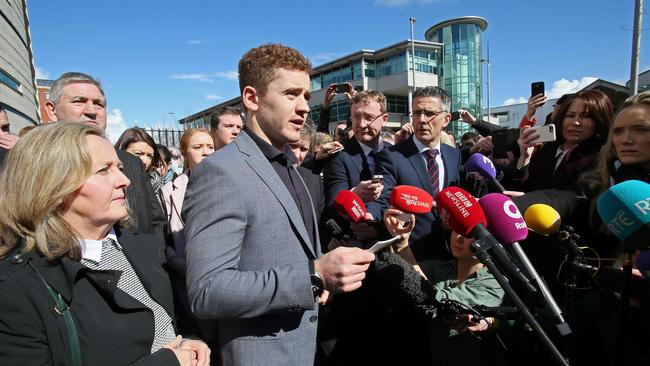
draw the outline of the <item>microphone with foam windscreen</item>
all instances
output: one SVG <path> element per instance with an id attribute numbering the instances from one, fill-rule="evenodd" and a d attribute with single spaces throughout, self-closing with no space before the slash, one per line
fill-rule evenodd
<path id="1" fill-rule="evenodd" d="M 536 288 L 531 284 L 529 279 L 523 274 L 503 247 L 486 228 L 487 222 L 484 212 L 476 199 L 463 189 L 456 187 L 449 187 L 442 190 L 436 197 L 437 209 L 441 220 L 458 233 L 466 237 L 472 237 L 483 241 L 483 244 L 500 265 L 510 276 L 520 282 L 529 292 L 533 293 L 537 292 Z"/>
<path id="2" fill-rule="evenodd" d="M 485 214 L 488 224 L 488 229 L 498 241 L 511 248 L 516 256 L 524 267 L 526 271 L 534 280 L 537 284 L 546 305 L 553 315 L 557 329 L 562 336 L 571 334 L 571 329 L 564 319 L 561 310 L 557 304 L 545 283 L 539 275 L 518 242 L 525 239 L 528 234 L 528 228 L 524 219 L 514 202 L 508 197 L 502 194 L 496 193 L 492 193 L 486 195 L 478 201 Z"/>
<path id="3" fill-rule="evenodd" d="M 611 232 L 621 241 L 637 249 L 642 250 L 647 249 L 650 245 L 650 184 L 636 180 L 629 180 L 613 186 L 599 197 L 597 203 L 597 209 L 601 218 Z"/>
<path id="4" fill-rule="evenodd" d="M 482 154 L 478 153 L 474 153 L 465 163 L 464 166 L 466 172 L 478 175 L 481 178 L 487 180 L 492 189 L 502 194 L 505 190 L 504 188 L 496 178 L 496 169 L 494 165 L 490 159 Z"/>
<path id="5" fill-rule="evenodd" d="M 608 228 L 622 243 L 626 254 L 623 263 L 623 276 L 624 280 L 620 298 L 620 311 L 619 320 L 620 324 L 615 355 L 616 359 L 621 359 L 625 353 L 625 346 L 627 342 L 628 314 L 629 301 L 631 296 L 632 259 L 631 255 L 636 249 L 643 250 L 650 247 L 650 184 L 636 180 L 629 180 L 613 186 L 599 197 L 597 201 L 597 210 L 602 220 Z"/>
<path id="6" fill-rule="evenodd" d="M 355 223 L 362 222 L 365 220 L 366 210 L 365 204 L 361 198 L 350 190 L 341 190 L 335 198 L 334 205 L 337 212 L 344 217 Z"/>
<path id="7" fill-rule="evenodd" d="M 524 214 L 525 222 L 533 232 L 544 235 L 549 235 L 558 231 L 561 224 L 561 218 L 558 212 L 551 206 L 544 204 L 534 204 L 527 208 Z"/>
<path id="8" fill-rule="evenodd" d="M 500 243 L 493 237 L 485 227 L 487 223 L 484 213 L 475 198 L 462 189 L 455 187 L 449 187 L 441 191 L 436 197 L 437 208 L 440 218 L 458 233 L 464 236 L 471 236 L 478 239 L 472 243 L 472 252 L 490 271 L 496 280 L 520 311 L 525 320 L 535 332 L 539 339 L 550 352 L 556 361 L 563 365 L 569 365 L 550 339 L 544 330 L 534 317 L 523 301 L 514 290 L 507 279 L 502 273 L 488 252 L 492 253 L 499 264 L 503 268 L 514 278 L 522 282 L 530 292 L 537 292 L 536 289 L 513 262 L 511 258 Z"/>
<path id="9" fill-rule="evenodd" d="M 422 214 L 431 212 L 433 204 L 433 197 L 427 192 L 417 187 L 404 185 L 394 186 L 391 192 L 390 199 L 390 205 L 403 212 L 415 214 Z"/>

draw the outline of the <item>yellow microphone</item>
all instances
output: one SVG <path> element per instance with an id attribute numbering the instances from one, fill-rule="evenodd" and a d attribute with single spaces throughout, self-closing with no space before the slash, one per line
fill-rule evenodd
<path id="1" fill-rule="evenodd" d="M 549 235 L 558 231 L 561 224 L 561 218 L 558 212 L 550 206 L 545 204 L 533 204 L 524 212 L 524 218 L 527 225 L 530 230 L 536 233 L 544 235 Z"/>

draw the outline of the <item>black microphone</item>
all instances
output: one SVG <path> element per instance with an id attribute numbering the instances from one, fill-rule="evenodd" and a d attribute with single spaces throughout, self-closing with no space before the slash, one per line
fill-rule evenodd
<path id="1" fill-rule="evenodd" d="M 376 254 L 375 269 L 377 277 L 381 278 L 383 283 L 387 284 L 396 293 L 386 298 L 408 304 L 423 312 L 430 317 L 434 317 L 440 304 L 435 298 L 436 290 L 432 284 L 419 273 L 407 262 L 397 254 L 383 251 Z"/>

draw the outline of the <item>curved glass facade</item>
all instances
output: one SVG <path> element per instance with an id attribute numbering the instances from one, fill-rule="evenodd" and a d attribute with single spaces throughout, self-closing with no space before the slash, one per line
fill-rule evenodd
<path id="1" fill-rule="evenodd" d="M 480 25 L 472 22 L 453 24 L 443 27 L 430 34 L 427 41 L 443 43 L 443 51 L 441 76 L 439 85 L 450 95 L 452 101 L 451 110 L 466 109 L 478 118 L 481 118 L 481 84 L 482 76 L 481 57 L 482 53 L 481 46 L 482 33 Z M 467 124 L 459 122 L 451 122 L 448 128 L 458 139 L 465 132 L 472 128 Z"/>

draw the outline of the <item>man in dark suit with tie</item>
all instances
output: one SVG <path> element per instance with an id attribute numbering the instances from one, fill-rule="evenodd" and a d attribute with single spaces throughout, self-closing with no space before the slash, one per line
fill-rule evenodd
<path id="1" fill-rule="evenodd" d="M 449 123 L 451 119 L 450 108 L 450 98 L 444 90 L 438 87 L 425 87 L 416 89 L 413 98 L 412 105 L 414 134 L 407 140 L 390 148 L 389 155 L 392 163 L 384 164 L 382 173 L 384 178 L 385 189 L 378 201 L 379 205 L 383 208 L 388 206 L 391 191 L 394 186 L 401 185 L 409 185 L 423 189 L 435 197 L 439 191 L 449 186 L 458 185 L 461 158 L 459 150 L 440 142 L 440 133 Z M 448 257 L 435 208 L 431 212 L 416 215 L 415 227 L 410 237 L 410 244 L 417 260 L 435 257 Z M 367 208 L 374 217 L 380 217 L 382 213 L 374 205 Z"/>
<path id="2" fill-rule="evenodd" d="M 51 86 L 49 98 L 46 102 L 46 109 L 50 121 L 58 121 L 79 122 L 94 125 L 105 131 L 107 120 L 105 95 L 100 83 L 90 75 L 77 72 L 68 72 L 61 75 Z M 126 191 L 126 198 L 129 208 L 132 212 L 136 231 L 142 233 L 151 234 L 163 238 L 166 221 L 165 216 L 142 165 L 138 158 L 122 150 L 116 150 L 117 154 L 123 165 L 124 173 L 132 183 Z"/>
<path id="3" fill-rule="evenodd" d="M 373 175 L 380 174 L 381 154 L 384 148 L 384 143 L 380 136 L 380 132 L 387 122 L 386 99 L 382 93 L 377 91 L 364 91 L 355 94 L 351 100 L 351 113 L 353 138 L 347 140 L 343 143 L 344 149 L 338 154 L 327 162 L 323 171 L 326 194 L 326 205 L 330 214 L 334 214 L 332 209 L 336 196 L 343 190 L 350 190 L 355 193 L 368 205 L 379 197 L 384 187 L 382 183 L 372 183 Z M 376 230 L 366 224 L 356 224 L 351 227 L 359 239 L 367 239 L 377 235 Z"/>

